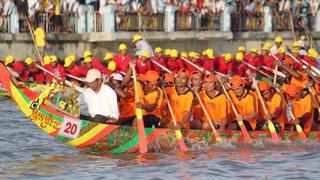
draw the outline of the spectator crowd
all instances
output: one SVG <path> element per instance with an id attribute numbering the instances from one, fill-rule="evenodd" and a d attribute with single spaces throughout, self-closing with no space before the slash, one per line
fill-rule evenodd
<path id="1" fill-rule="evenodd" d="M 117 16 L 116 23 L 120 24 L 128 17 L 120 15 L 130 14 L 133 16 L 138 14 L 148 16 L 155 16 L 163 14 L 166 6 L 170 4 L 177 6 L 177 16 L 193 16 L 201 19 L 201 23 L 207 24 L 211 21 L 211 17 L 216 17 L 215 20 L 217 23 L 220 16 L 227 8 L 231 10 L 232 28 L 233 31 L 255 30 L 261 30 L 264 24 L 264 7 L 269 7 L 272 13 L 274 30 L 287 30 L 293 28 L 298 31 L 302 31 L 304 26 L 312 27 L 314 19 L 319 8 L 320 0 L 0 0 L 0 31 L 6 32 L 8 28 L 7 23 L 8 17 L 16 5 L 19 13 L 20 32 L 26 31 L 26 16 L 30 22 L 36 26 L 40 23 L 51 24 L 50 32 L 73 32 L 75 19 L 79 17 L 79 5 L 85 5 L 92 6 L 97 17 L 104 13 L 103 7 L 113 3 L 116 7 Z M 192 23 L 192 20 L 187 18 L 181 18 L 182 23 Z M 189 26 L 181 27 L 188 29 Z M 163 21 L 162 18 L 157 21 Z M 152 22 L 152 19 L 147 20 Z"/>

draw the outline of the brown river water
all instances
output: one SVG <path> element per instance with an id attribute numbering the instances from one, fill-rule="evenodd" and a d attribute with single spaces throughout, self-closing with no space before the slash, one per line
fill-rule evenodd
<path id="1" fill-rule="evenodd" d="M 254 142 L 253 145 L 244 145 L 227 142 L 224 144 L 208 146 L 195 145 L 190 152 L 167 152 L 149 153 L 144 155 L 138 154 L 112 154 L 101 156 L 84 152 L 81 150 L 73 148 L 56 140 L 43 132 L 31 123 L 16 107 L 9 99 L 0 98 L 0 110 L 1 114 L 0 119 L 1 124 L 0 135 L 0 179 L 112 179 L 167 179 L 165 180 L 178 179 L 188 180 L 195 179 L 270 179 L 320 179 L 320 142 L 312 142 L 293 144 L 288 142 L 276 145 L 262 142 Z"/>

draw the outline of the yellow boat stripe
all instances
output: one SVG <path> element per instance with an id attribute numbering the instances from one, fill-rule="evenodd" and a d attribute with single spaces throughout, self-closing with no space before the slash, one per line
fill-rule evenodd
<path id="1" fill-rule="evenodd" d="M 32 118 L 34 113 L 34 109 L 33 111 L 30 107 L 30 104 L 28 104 L 15 86 L 12 82 L 10 82 L 10 86 L 13 97 L 18 106 L 19 109 L 35 124 L 44 131 L 49 134 L 50 134 L 56 131 L 58 129 L 51 127 L 53 126 L 46 125 L 46 122 L 48 122 L 48 120 L 52 120 L 52 117 L 51 119 L 46 115 L 40 116 L 42 117 L 37 117 L 38 119 L 34 121 Z M 58 126 L 57 128 L 59 128 Z"/>
<path id="2" fill-rule="evenodd" d="M 97 135 L 107 127 L 109 126 L 105 124 L 99 124 L 83 135 L 82 136 L 68 142 L 66 143 L 72 146 L 77 146 L 81 144 L 82 144 L 91 139 Z"/>

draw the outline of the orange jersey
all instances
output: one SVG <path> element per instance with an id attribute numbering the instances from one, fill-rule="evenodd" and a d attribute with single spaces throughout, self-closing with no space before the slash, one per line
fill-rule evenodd
<path id="1" fill-rule="evenodd" d="M 157 89 L 147 94 L 144 93 L 143 89 L 143 85 L 139 83 L 138 83 L 139 101 L 143 103 L 144 104 L 152 104 L 156 103 L 157 105 L 157 107 L 151 112 L 149 112 L 145 110 L 143 110 L 143 115 L 153 115 L 159 118 L 161 118 L 161 113 L 163 101 L 163 93 L 162 91 L 158 86 Z"/>
<path id="2" fill-rule="evenodd" d="M 252 91 L 248 91 L 246 96 L 239 100 L 236 96 L 234 92 L 232 90 L 230 91 L 229 92 L 230 96 L 238 111 L 238 112 L 241 116 L 245 116 L 250 114 L 251 113 L 255 112 L 258 113 L 258 103 L 256 95 Z M 250 124 L 253 130 L 254 129 L 256 128 L 256 119 L 246 119 Z"/>
<path id="3" fill-rule="evenodd" d="M 206 91 L 203 91 L 199 93 L 200 97 L 203 102 L 206 109 L 210 117 L 213 122 L 219 122 L 221 123 L 227 118 L 228 114 L 228 109 L 229 109 L 227 100 L 225 95 L 221 93 L 212 98 L 207 95 Z M 201 119 L 206 122 L 209 121 L 203 112 Z"/>
<path id="4" fill-rule="evenodd" d="M 132 97 L 131 97 L 124 99 L 121 98 L 118 103 L 120 114 L 119 118 L 126 118 L 135 116 L 135 104 L 134 89 L 132 85 L 127 91 L 131 94 L 132 94 Z"/>
<path id="5" fill-rule="evenodd" d="M 301 117 L 307 113 L 311 113 L 311 117 L 306 122 L 304 125 L 304 131 L 309 132 L 311 129 L 313 121 L 314 103 L 312 98 L 310 94 L 305 95 L 305 96 L 298 100 L 292 100 L 292 110 L 293 114 L 296 118 L 300 118 Z"/>
<path id="6" fill-rule="evenodd" d="M 177 123 L 181 123 L 181 122 L 186 115 L 191 111 L 192 104 L 194 96 L 191 90 L 190 90 L 183 94 L 178 94 L 176 90 L 175 86 L 173 87 L 168 87 L 166 90 L 170 103 L 172 107 L 173 112 L 176 119 Z M 184 127 L 184 128 L 189 129 L 190 127 L 189 123 L 186 123 Z M 170 121 L 171 122 L 172 122 L 172 118 L 171 116 L 169 117 Z M 169 115 L 171 114 L 170 113 L 166 113 Z"/>
<path id="7" fill-rule="evenodd" d="M 193 119 L 199 120 L 203 120 L 204 114 L 204 112 L 200 103 L 199 101 L 199 103 L 193 106 L 192 111 Z M 199 96 L 202 92 L 204 92 L 203 90 L 199 92 Z"/>
<path id="8" fill-rule="evenodd" d="M 275 93 L 271 99 L 271 100 L 265 101 L 266 107 L 270 114 L 274 114 L 275 113 L 277 108 L 281 107 L 282 108 L 282 112 L 280 116 L 276 119 L 275 120 L 276 123 L 280 124 L 282 130 L 284 130 L 285 126 L 285 123 L 288 121 L 286 111 L 287 113 L 282 96 L 278 93 Z"/>

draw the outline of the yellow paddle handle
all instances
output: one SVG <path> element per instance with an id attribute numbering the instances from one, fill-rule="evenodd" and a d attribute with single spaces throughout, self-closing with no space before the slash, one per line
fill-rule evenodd
<path id="1" fill-rule="evenodd" d="M 143 116 L 142 109 L 138 108 L 136 108 L 136 116 L 137 120 L 142 120 L 143 118 Z"/>

